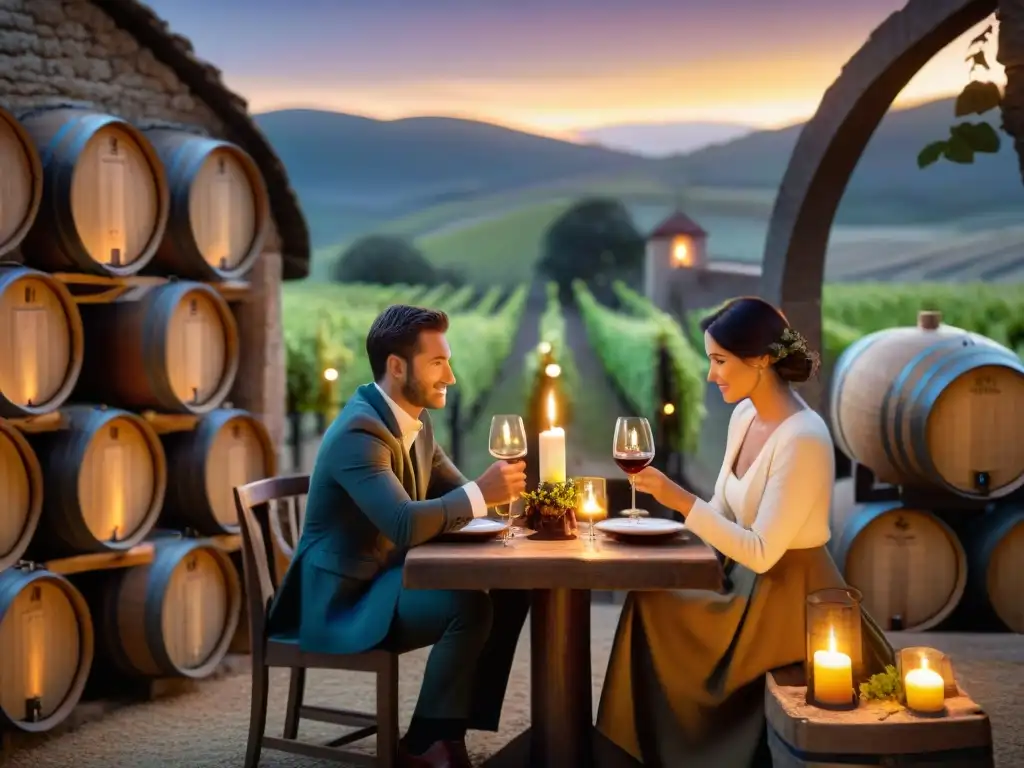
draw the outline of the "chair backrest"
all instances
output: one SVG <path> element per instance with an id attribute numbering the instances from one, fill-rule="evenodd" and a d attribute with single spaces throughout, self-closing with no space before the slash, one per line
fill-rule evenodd
<path id="1" fill-rule="evenodd" d="M 282 574 L 276 573 L 273 543 L 275 534 L 273 520 L 280 527 L 280 508 L 283 504 L 289 511 L 298 509 L 300 498 L 308 494 L 310 480 L 308 475 L 293 475 L 259 480 L 233 489 L 242 538 L 243 575 L 249 616 L 250 636 L 255 652 L 256 644 L 263 642 L 267 612 Z"/>

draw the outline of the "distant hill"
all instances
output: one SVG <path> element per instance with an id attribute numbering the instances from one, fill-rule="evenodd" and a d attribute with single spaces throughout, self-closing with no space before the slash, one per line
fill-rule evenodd
<path id="1" fill-rule="evenodd" d="M 426 117 L 384 121 L 338 113 L 309 110 L 284 110 L 257 115 L 255 120 L 277 150 L 297 188 L 341 200 L 348 198 L 385 204 L 423 200 L 442 202 L 444 198 L 544 183 L 582 174 L 617 174 L 642 168 L 652 161 L 600 147 L 575 144 L 476 121 L 439 117 Z"/>
<path id="2" fill-rule="evenodd" d="M 256 115 L 256 120 L 282 158 L 302 202 L 316 247 L 332 245 L 420 211 L 442 212 L 453 223 L 469 219 L 465 206 L 491 196 L 499 201 L 510 193 L 523 205 L 610 189 L 623 197 L 659 198 L 672 205 L 672 191 L 690 186 L 763 191 L 774 196 L 803 125 L 755 132 L 681 156 L 650 158 L 599 146 L 576 144 L 475 121 L 438 117 L 384 121 L 318 110 L 287 110 Z M 973 165 L 956 165 L 943 161 L 923 171 L 916 167 L 916 154 L 928 142 L 946 136 L 954 118 L 951 98 L 889 113 L 873 136 L 841 205 L 838 220 L 847 223 L 884 224 L 923 223 L 1018 210 L 1024 215 L 1024 194 L 1015 154 L 1005 134 L 999 155 L 978 156 Z M 508 201 L 495 203 L 499 210 L 509 209 Z M 694 136 L 710 128 L 694 126 Z M 488 213 L 474 209 L 473 218 Z"/>
<path id="3" fill-rule="evenodd" d="M 624 124 L 604 126 L 578 132 L 579 137 L 583 140 L 599 144 L 610 149 L 628 152 L 650 157 L 666 157 L 694 152 L 710 145 L 731 141 L 754 132 L 756 127 L 734 123 L 693 121 L 695 122 L 674 122 L 654 124 Z"/>
<path id="4" fill-rule="evenodd" d="M 1024 221 L 1024 190 L 1011 140 L 1003 133 L 1000 153 L 976 156 L 973 165 L 956 165 L 944 160 L 926 169 L 917 168 L 916 155 L 928 142 L 944 138 L 954 121 L 954 99 L 945 99 L 906 109 L 889 111 L 869 142 L 846 191 L 841 210 L 846 221 L 862 223 L 878 223 L 935 221 L 1011 208 L 1020 209 Z M 704 148 L 689 155 L 664 161 L 671 175 L 693 185 L 716 187 L 778 188 L 804 124 L 779 130 L 760 131 L 721 145 Z M 983 117 L 998 125 L 1001 118 L 994 112 Z"/>

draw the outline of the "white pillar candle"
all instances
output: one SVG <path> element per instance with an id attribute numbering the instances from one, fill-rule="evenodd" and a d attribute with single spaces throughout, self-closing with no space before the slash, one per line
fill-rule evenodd
<path id="1" fill-rule="evenodd" d="M 942 712 L 944 705 L 944 693 L 945 687 L 944 680 L 940 674 L 928 667 L 927 659 L 922 659 L 922 664 L 920 668 L 911 670 L 906 674 L 904 683 L 907 705 L 910 709 L 928 713 Z"/>
<path id="2" fill-rule="evenodd" d="M 830 638 L 829 649 L 815 651 L 813 656 L 814 698 L 821 703 L 829 705 L 845 705 L 851 703 L 853 695 L 852 661 L 849 655 L 837 651 L 834 629 L 830 629 Z"/>
<path id="3" fill-rule="evenodd" d="M 539 434 L 539 479 L 541 483 L 564 483 L 566 479 L 565 433 L 563 429 L 555 426 L 556 405 L 553 390 L 548 393 L 547 410 L 550 427 Z"/>

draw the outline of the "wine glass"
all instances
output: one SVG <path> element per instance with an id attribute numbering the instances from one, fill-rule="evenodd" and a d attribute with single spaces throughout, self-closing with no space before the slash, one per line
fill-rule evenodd
<path id="1" fill-rule="evenodd" d="M 623 510 L 635 523 L 641 515 L 647 515 L 647 511 L 637 508 L 635 494 L 635 475 L 648 466 L 655 458 L 655 448 L 651 429 L 648 420 L 642 417 L 618 417 L 613 440 L 613 460 L 629 477 L 632 495 L 631 509 Z"/>
<path id="2" fill-rule="evenodd" d="M 522 459 L 527 455 L 527 444 L 525 427 L 523 420 L 519 415 L 511 414 L 500 414 L 492 417 L 489 438 L 489 451 L 493 458 L 504 460 L 509 463 L 513 463 Z M 503 513 L 499 505 L 495 507 L 497 514 L 501 517 L 508 517 L 511 524 L 512 506 L 516 499 L 509 499 L 507 512 Z M 514 537 L 515 531 L 514 527 L 510 525 L 506 532 L 502 537 L 502 541 L 506 544 L 508 538 Z"/>

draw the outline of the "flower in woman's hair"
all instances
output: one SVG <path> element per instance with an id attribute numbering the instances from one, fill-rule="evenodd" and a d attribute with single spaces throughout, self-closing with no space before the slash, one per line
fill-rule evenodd
<path id="1" fill-rule="evenodd" d="M 768 345 L 768 349 L 771 354 L 776 360 L 780 360 L 797 351 L 809 354 L 807 342 L 805 338 L 797 331 L 791 328 L 787 328 L 782 332 L 780 341 Z"/>

